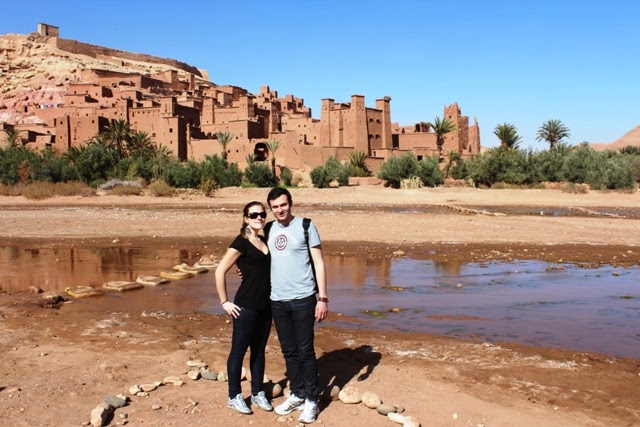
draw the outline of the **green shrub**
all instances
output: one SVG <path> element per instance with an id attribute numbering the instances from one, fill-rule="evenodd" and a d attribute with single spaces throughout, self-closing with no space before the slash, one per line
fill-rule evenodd
<path id="1" fill-rule="evenodd" d="M 416 157 L 412 152 L 408 152 L 399 156 L 392 157 L 386 160 L 381 165 L 377 176 L 381 179 L 386 180 L 389 185 L 395 188 L 399 188 L 402 180 L 411 178 L 416 175 L 416 170 L 418 166 L 418 162 Z"/>
<path id="2" fill-rule="evenodd" d="M 213 179 L 205 177 L 203 177 L 200 185 L 200 189 L 206 197 L 212 197 L 218 189 L 219 188 Z"/>
<path id="3" fill-rule="evenodd" d="M 202 178 L 209 178 L 213 180 L 219 188 L 234 186 L 240 186 L 242 182 L 242 173 L 238 170 L 238 165 L 234 163 L 230 164 L 224 159 L 217 155 L 211 156 L 207 155 L 201 165 Z"/>
<path id="4" fill-rule="evenodd" d="M 175 193 L 175 189 L 162 180 L 152 182 L 149 186 L 148 189 L 149 194 L 156 197 L 170 197 Z"/>
<path id="5" fill-rule="evenodd" d="M 311 171 L 310 175 L 313 185 L 318 188 L 325 188 L 329 186 L 331 182 L 336 181 L 341 185 L 348 185 L 349 171 L 349 166 L 344 166 L 332 156 L 325 161 L 324 165 L 315 168 Z"/>
<path id="6" fill-rule="evenodd" d="M 244 172 L 244 178 L 246 186 L 253 186 L 262 188 L 269 187 L 273 187 L 278 185 L 278 180 L 273 174 L 271 168 L 267 164 L 259 162 L 251 162 Z"/>
<path id="7" fill-rule="evenodd" d="M 440 169 L 438 159 L 435 157 L 426 157 L 418 162 L 416 170 L 416 175 L 421 179 L 423 186 L 434 187 L 440 185 L 444 182 L 444 172 Z"/>
<path id="8" fill-rule="evenodd" d="M 164 181 L 169 185 L 176 188 L 199 188 L 202 179 L 201 166 L 192 160 L 182 162 L 178 159 L 174 159 L 167 164 L 164 171 Z"/>
<path id="9" fill-rule="evenodd" d="M 282 171 L 280 177 L 284 185 L 289 187 L 292 186 L 293 174 L 290 169 L 285 167 Z"/>
<path id="10" fill-rule="evenodd" d="M 104 143 L 93 143 L 79 148 L 75 162 L 78 178 L 83 182 L 92 186 L 96 186 L 99 182 L 104 182 L 116 175 L 116 166 L 118 163 L 118 156 L 115 148 Z"/>

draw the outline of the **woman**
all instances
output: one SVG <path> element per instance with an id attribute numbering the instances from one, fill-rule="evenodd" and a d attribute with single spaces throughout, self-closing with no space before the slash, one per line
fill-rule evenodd
<path id="1" fill-rule="evenodd" d="M 229 398 L 227 406 L 243 414 L 252 414 L 251 410 L 247 405 L 242 394 L 240 385 L 243 360 L 248 348 L 250 347 L 251 403 L 266 411 L 273 410 L 263 390 L 263 382 L 265 367 L 265 349 L 271 329 L 270 290 L 270 254 L 264 237 L 258 234 L 265 224 L 267 215 L 263 203 L 255 201 L 246 205 L 243 210 L 243 221 L 240 233 L 231 244 L 215 272 L 216 286 L 222 307 L 233 319 L 233 329 L 231 349 L 227 363 Z M 242 275 L 241 285 L 237 291 L 233 302 L 229 301 L 227 291 L 225 276 L 235 263 L 238 267 Z"/>

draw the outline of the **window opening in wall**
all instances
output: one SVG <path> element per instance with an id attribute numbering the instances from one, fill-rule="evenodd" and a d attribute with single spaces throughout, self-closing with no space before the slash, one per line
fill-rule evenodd
<path id="1" fill-rule="evenodd" d="M 173 128 L 169 128 L 169 133 L 173 133 Z"/>

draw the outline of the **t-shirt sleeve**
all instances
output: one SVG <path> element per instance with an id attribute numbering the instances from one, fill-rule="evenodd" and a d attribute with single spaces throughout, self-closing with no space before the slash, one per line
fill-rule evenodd
<path id="1" fill-rule="evenodd" d="M 320 245 L 321 243 L 320 237 L 318 231 L 313 222 L 311 222 L 310 225 L 308 232 L 309 232 L 309 247 L 315 247 Z"/>
<path id="2" fill-rule="evenodd" d="M 239 234 L 232 243 L 231 242 L 230 248 L 232 248 L 244 255 L 246 253 L 247 247 L 246 245 L 248 241 L 243 237 Z"/>

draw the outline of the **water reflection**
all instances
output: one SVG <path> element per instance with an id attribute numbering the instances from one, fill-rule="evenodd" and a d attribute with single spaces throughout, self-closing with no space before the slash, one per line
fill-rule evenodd
<path id="1" fill-rule="evenodd" d="M 535 261 L 481 263 L 437 262 L 404 258 L 367 259 L 328 255 L 326 259 L 332 311 L 344 314 L 332 323 L 347 327 L 423 332 L 488 341 L 507 341 L 544 346 L 560 347 L 640 358 L 640 267 L 618 268 L 611 266 L 588 269 L 569 264 L 551 264 Z M 173 247 L 34 248 L 0 247 L 0 291 L 21 291 L 32 285 L 61 292 L 68 286 L 87 285 L 97 287 L 110 280 L 134 280 L 140 274 L 158 275 L 159 271 L 183 262 L 192 264 L 202 255 L 211 253 L 202 248 Z M 103 297 L 80 300 L 64 310 L 163 311 L 185 313 L 196 311 L 221 314 L 212 273 L 208 273 L 194 278 L 122 294 L 108 293 Z M 230 292 L 234 292 L 239 283 L 234 273 L 227 276 Z"/>

